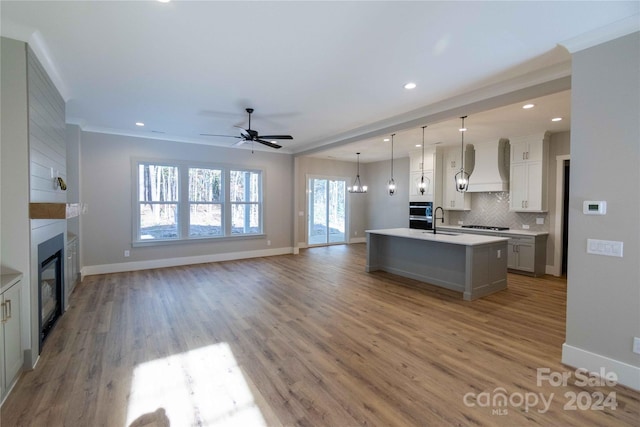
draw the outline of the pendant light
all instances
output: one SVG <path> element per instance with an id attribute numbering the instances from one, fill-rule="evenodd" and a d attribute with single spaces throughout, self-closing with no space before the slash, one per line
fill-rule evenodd
<path id="1" fill-rule="evenodd" d="M 424 194 L 426 190 L 426 184 L 424 178 L 424 154 L 425 138 L 424 140 L 425 128 L 428 126 L 423 126 L 422 129 L 422 150 L 421 171 L 421 179 L 418 188 L 421 195 L 425 195 Z"/>
<path id="2" fill-rule="evenodd" d="M 464 169 L 464 132 L 467 130 L 464 126 L 464 121 L 467 116 L 462 116 L 462 127 L 460 128 L 461 136 L 461 160 L 460 171 L 455 175 L 455 179 L 456 191 L 463 193 L 467 191 L 469 183 L 469 175 Z"/>
<path id="3" fill-rule="evenodd" d="M 359 173 L 359 157 L 360 153 L 358 151 L 357 156 L 357 175 L 352 187 L 349 188 L 349 192 L 352 193 L 366 193 L 367 191 L 367 186 L 365 185 L 361 185 Z"/>
<path id="4" fill-rule="evenodd" d="M 396 134 L 392 134 L 391 137 L 391 178 L 388 182 L 388 192 L 390 196 L 394 196 L 396 189 L 396 185 L 393 176 L 393 157 L 394 135 Z"/>

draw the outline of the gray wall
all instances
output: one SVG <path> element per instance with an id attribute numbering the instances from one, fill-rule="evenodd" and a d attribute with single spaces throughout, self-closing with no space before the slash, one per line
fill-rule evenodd
<path id="1" fill-rule="evenodd" d="M 366 229 L 378 229 L 402 227 L 409 227 L 409 157 L 394 159 L 394 178 L 397 188 L 396 192 L 392 197 L 388 193 L 388 183 L 391 173 L 391 160 L 367 164 L 367 176 L 370 187 L 368 194 L 366 208 L 368 213 Z"/>
<path id="2" fill-rule="evenodd" d="M 252 152 L 245 149 L 224 148 L 159 140 L 85 132 L 81 133 L 81 199 L 88 211 L 82 215 L 80 239 L 83 250 L 83 267 L 130 262 L 156 260 L 292 247 L 293 175 L 292 155 L 261 151 Z M 203 242 L 190 242 L 148 247 L 132 247 L 132 158 L 167 159 L 216 163 L 264 170 L 264 231 L 267 237 L 255 239 L 232 239 Z M 131 250 L 131 257 L 124 258 L 124 249 Z M 267 246 L 267 240 L 271 240 L 271 247 Z"/>
<path id="3" fill-rule="evenodd" d="M 640 114 L 640 31 L 630 35 L 573 54 L 570 213 L 566 339 L 567 345 L 640 368 L 640 355 L 632 353 L 632 337 L 640 337 L 640 183 L 640 129 L 638 125 Z M 624 258 L 619 258 L 586 254 L 587 238 L 624 241 Z M 581 214 L 583 200 L 607 200 L 606 216 L 590 216 Z M 570 360 L 565 348 L 562 361 L 569 364 L 576 361 Z"/>
<path id="4" fill-rule="evenodd" d="M 312 175 L 338 177 L 344 177 L 347 181 L 347 186 L 351 186 L 356 175 L 356 162 L 346 162 L 310 157 L 296 157 L 296 180 L 297 186 L 295 195 L 296 231 L 296 244 L 305 247 L 307 238 L 307 199 L 306 194 L 307 176 Z M 349 221 L 349 239 L 365 237 L 364 231 L 367 223 L 367 213 L 366 204 L 370 193 L 358 194 L 347 193 L 347 201 Z M 370 178 L 367 165 L 360 163 L 360 175 L 362 184 L 371 187 L 369 183 Z M 302 212 L 302 217 L 298 214 Z"/>

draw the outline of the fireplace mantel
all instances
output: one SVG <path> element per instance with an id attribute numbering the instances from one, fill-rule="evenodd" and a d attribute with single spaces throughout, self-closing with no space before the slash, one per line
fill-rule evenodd
<path id="1" fill-rule="evenodd" d="M 77 203 L 68 204 L 64 203 L 30 203 L 30 219 L 66 219 L 76 217 L 79 215 L 79 204 Z"/>

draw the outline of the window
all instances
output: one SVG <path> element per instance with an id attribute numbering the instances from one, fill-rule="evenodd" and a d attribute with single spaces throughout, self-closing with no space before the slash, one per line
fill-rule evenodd
<path id="1" fill-rule="evenodd" d="M 178 241 L 262 234 L 262 172 L 258 170 L 228 169 L 212 166 L 136 161 L 135 165 L 136 183 L 136 202 L 134 242 L 139 243 Z"/>
<path id="2" fill-rule="evenodd" d="M 248 234 L 260 232 L 260 174 L 254 171 L 231 170 L 230 175 L 230 188 L 232 217 L 231 234 Z"/>
<path id="3" fill-rule="evenodd" d="M 179 186 L 178 167 L 153 164 L 139 164 L 138 180 L 139 184 L 138 198 L 139 218 L 139 240 L 160 239 L 175 239 L 179 237 L 178 224 L 178 200 Z"/>
<path id="4" fill-rule="evenodd" d="M 224 235 L 222 219 L 223 205 L 221 197 L 222 193 L 222 170 L 218 169 L 194 168 L 189 168 L 189 205 L 190 209 L 189 218 L 189 237 L 207 237 L 220 236 Z"/>

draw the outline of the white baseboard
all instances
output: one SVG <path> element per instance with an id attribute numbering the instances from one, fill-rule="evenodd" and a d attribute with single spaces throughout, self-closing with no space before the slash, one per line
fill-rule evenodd
<path id="1" fill-rule="evenodd" d="M 604 368 L 606 372 L 614 372 L 618 378 L 617 383 L 639 391 L 640 391 L 640 367 L 632 365 L 578 348 L 564 343 L 562 351 L 562 363 L 577 368 L 581 368 L 597 374 Z"/>
<path id="2" fill-rule="evenodd" d="M 360 243 L 366 243 L 366 237 L 359 237 L 357 238 L 352 238 L 349 240 L 349 244 Z"/>
<path id="3" fill-rule="evenodd" d="M 226 253 L 197 256 L 138 261 L 122 263 L 96 265 L 82 267 L 81 274 L 82 277 L 92 275 L 113 273 L 151 269 L 196 264 L 215 262 L 280 255 L 293 253 L 293 248 L 289 247 L 281 248 L 249 251 Z"/>

